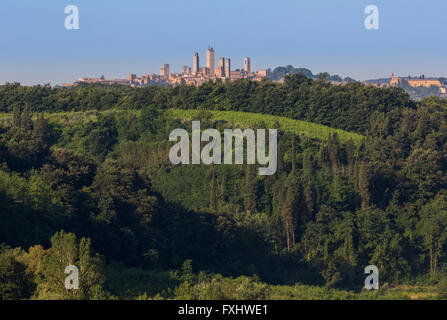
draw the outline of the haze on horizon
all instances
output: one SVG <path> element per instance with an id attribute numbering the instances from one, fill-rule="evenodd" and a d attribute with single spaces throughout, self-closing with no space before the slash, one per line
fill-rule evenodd
<path id="1" fill-rule="evenodd" d="M 231 58 L 233 69 L 242 67 L 244 57 L 251 56 L 253 69 L 272 68 L 289 65 L 308 68 L 314 73 L 327 72 L 362 80 L 387 77 L 393 72 L 397 75 L 447 76 L 447 48 L 445 22 L 446 0 L 392 0 L 316 0 L 304 2 L 292 0 L 227 0 L 223 1 L 207 0 L 124 1 L 114 0 L 47 0 L 38 2 L 34 0 L 2 0 L 0 4 L 0 34 L 3 45 L 0 51 L 0 84 L 7 82 L 20 82 L 27 85 L 41 83 L 57 84 L 74 81 L 81 77 L 125 78 L 128 73 L 144 74 L 158 73 L 162 64 L 169 63 L 173 72 L 180 72 L 183 65 L 191 66 L 194 51 L 198 51 L 203 65 L 208 44 L 216 49 L 216 58 L 223 56 Z M 80 7 L 80 30 L 66 30 L 64 8 L 71 4 Z M 365 30 L 365 6 L 375 4 L 380 10 L 380 30 Z"/>

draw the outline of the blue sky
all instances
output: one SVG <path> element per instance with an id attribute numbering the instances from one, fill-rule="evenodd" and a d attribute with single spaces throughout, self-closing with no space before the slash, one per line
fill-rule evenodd
<path id="1" fill-rule="evenodd" d="M 233 68 L 241 67 L 245 56 L 251 57 L 253 69 L 290 65 L 297 67 L 306 67 L 316 73 L 325 71 L 362 80 L 388 76 L 392 72 L 401 75 L 447 76 L 447 1 L 443 0 L 222 0 L 41 0 L 0 0 L 0 83 L 19 81 L 24 84 L 73 82 L 80 76 L 123 78 L 129 73 L 143 74 L 158 73 L 162 63 L 170 63 L 172 71 L 180 72 L 182 65 L 191 65 L 193 52 L 197 50 L 203 64 L 208 45 L 214 46 L 217 56 L 231 57 Z M 68 5 L 77 5 L 80 11 L 80 29 L 68 31 L 64 26 L 64 8 Z M 365 30 L 365 7 L 372 4 L 380 9 L 380 30 Z"/>

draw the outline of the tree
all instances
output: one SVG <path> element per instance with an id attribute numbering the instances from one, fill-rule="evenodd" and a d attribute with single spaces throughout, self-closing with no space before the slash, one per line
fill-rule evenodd
<path id="1" fill-rule="evenodd" d="M 98 298 L 97 294 L 102 291 L 101 288 L 104 282 L 103 259 L 100 255 L 94 253 L 89 238 L 81 238 L 79 241 L 74 233 L 67 233 L 62 230 L 54 235 L 51 240 L 52 246 L 46 252 L 43 258 L 42 267 L 40 278 L 38 285 L 38 298 L 75 299 L 93 299 Z M 66 267 L 72 265 L 77 267 L 79 271 L 79 290 L 73 289 L 69 291 L 65 286 L 65 280 L 67 276 L 64 271 Z"/>
<path id="2" fill-rule="evenodd" d="M 34 290 L 35 286 L 31 275 L 26 272 L 26 265 L 19 261 L 19 256 L 23 253 L 18 249 L 12 249 L 3 245 L 0 245 L 0 300 L 13 300 L 30 298 Z"/>
<path id="3" fill-rule="evenodd" d="M 141 171 L 117 160 L 107 159 L 98 169 L 90 190 L 90 194 L 96 203 L 95 213 L 91 217 L 101 228 L 101 233 L 93 233 L 91 237 L 102 253 L 115 258 L 122 259 L 135 263 L 141 259 L 143 254 L 153 249 L 154 237 L 154 231 L 152 223 L 154 217 L 159 211 L 159 199 L 153 190 L 151 180 Z"/>
<path id="4" fill-rule="evenodd" d="M 254 174 L 254 170 L 252 165 L 247 165 L 246 168 L 245 180 L 244 195 L 244 207 L 246 211 L 254 211 L 256 208 L 256 178 Z"/>
<path id="5" fill-rule="evenodd" d="M 428 253 L 430 264 L 430 273 L 435 274 L 437 270 L 438 263 L 443 254 L 443 249 L 447 239 L 447 203 L 445 195 L 438 195 L 436 199 L 421 208 L 420 214 L 420 220 L 417 225 L 417 230 L 419 235 L 422 239 L 422 248 Z"/>
<path id="6" fill-rule="evenodd" d="M 429 199 L 435 196 L 440 189 L 446 186 L 447 183 L 445 175 L 445 161 L 442 155 L 439 151 L 430 149 L 415 148 L 411 153 L 407 160 L 406 166 L 403 168 L 403 172 L 410 182 L 418 191 L 414 196 L 417 198 L 422 198 Z"/>
<path id="7" fill-rule="evenodd" d="M 296 155 L 295 144 L 296 144 L 295 140 L 296 138 L 294 133 L 292 136 L 292 142 L 291 155 L 292 167 L 291 172 L 292 170 L 292 175 L 295 175 L 296 173 Z"/>
<path id="8" fill-rule="evenodd" d="M 357 182 L 357 192 L 359 193 L 361 200 L 361 208 L 364 209 L 370 206 L 371 202 L 370 184 L 371 176 L 371 171 L 370 166 L 367 162 L 362 162 L 358 173 Z"/>
<path id="9" fill-rule="evenodd" d="M 214 169 L 214 167 L 211 168 L 211 172 L 212 178 L 211 176 L 210 193 L 210 206 L 209 204 L 210 210 L 215 211 L 217 206 L 216 201 L 217 201 L 216 196 L 216 179 Z"/>
<path id="10" fill-rule="evenodd" d="M 296 219 L 295 215 L 297 205 L 296 198 L 298 190 L 297 189 L 297 182 L 291 174 L 286 180 L 284 189 L 280 192 L 279 196 L 280 206 L 280 213 L 283 220 L 283 224 L 285 232 L 286 237 L 287 249 L 289 252 L 294 247 L 296 242 L 295 239 Z"/>
<path id="11" fill-rule="evenodd" d="M 7 156 L 6 158 L 9 168 L 23 172 L 33 168 L 37 168 L 41 166 L 47 156 L 49 149 L 48 125 L 42 114 L 34 123 L 32 120 L 32 116 L 28 108 L 25 108 L 25 111 L 21 112 L 18 108 L 15 108 L 13 118 L 13 124 L 0 138 L 1 141 L 7 149 Z"/>

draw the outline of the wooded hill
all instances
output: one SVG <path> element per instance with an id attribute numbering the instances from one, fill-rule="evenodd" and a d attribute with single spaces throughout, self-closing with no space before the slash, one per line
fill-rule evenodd
<path id="1" fill-rule="evenodd" d="M 443 284 L 445 277 L 447 226 L 447 101 L 435 98 L 414 102 L 399 88 L 380 89 L 355 83 L 336 87 L 323 79 L 313 80 L 294 74 L 283 83 L 238 81 L 227 83 L 209 83 L 197 88 L 192 86 L 135 88 L 100 86 L 81 86 L 70 89 L 55 89 L 48 86 L 25 87 L 15 84 L 0 86 L 0 109 L 5 113 L 0 131 L 0 242 L 7 246 L 1 248 L 0 297 L 5 298 L 58 298 L 167 297 L 215 297 L 207 289 L 211 284 L 225 292 L 242 283 L 247 290 L 239 298 L 270 298 L 275 284 L 285 285 L 299 283 L 355 290 L 363 286 L 365 265 L 374 264 L 379 268 L 381 284 Z M 275 176 L 258 176 L 254 165 L 172 166 L 167 159 L 170 144 L 167 138 L 173 128 L 189 129 L 191 119 L 199 119 L 205 128 L 233 127 L 234 123 L 245 123 L 255 128 L 273 123 L 279 130 L 279 166 Z M 61 282 L 66 264 L 75 264 L 85 267 L 82 291 L 67 293 Z M 309 134 L 301 134 L 301 128 L 320 128 L 317 124 L 332 127 L 321 133 L 306 129 Z M 274 292 L 293 295 L 286 287 Z"/>

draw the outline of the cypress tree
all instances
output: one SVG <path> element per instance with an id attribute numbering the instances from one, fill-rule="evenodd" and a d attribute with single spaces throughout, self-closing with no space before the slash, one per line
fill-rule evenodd
<path id="1" fill-rule="evenodd" d="M 21 118 L 21 127 L 25 129 L 26 130 L 32 130 L 33 127 L 32 114 L 29 106 L 27 105 L 22 113 Z"/>
<path id="2" fill-rule="evenodd" d="M 12 127 L 15 128 L 20 128 L 21 126 L 21 111 L 19 106 L 17 105 L 14 106 L 13 115 L 13 120 Z"/>
<path id="3" fill-rule="evenodd" d="M 291 151 L 292 171 L 292 175 L 295 175 L 296 171 L 296 158 L 295 141 L 295 134 L 293 134 L 292 137 L 292 146 Z"/>
<path id="4" fill-rule="evenodd" d="M 335 133 L 334 133 L 328 143 L 328 152 L 332 170 L 334 174 L 336 174 L 338 169 L 340 160 L 339 153 L 340 146 L 337 134 Z"/>
<path id="5" fill-rule="evenodd" d="M 315 169 L 313 161 L 312 153 L 310 151 L 306 150 L 303 155 L 303 176 L 307 177 L 307 178 L 311 179 L 314 174 Z"/>
<path id="6" fill-rule="evenodd" d="M 210 206 L 209 204 L 210 210 L 215 211 L 217 206 L 216 205 L 216 180 L 215 176 L 214 167 L 212 169 L 212 175 L 210 187 Z"/>
<path id="7" fill-rule="evenodd" d="M 368 163 L 362 162 L 360 166 L 357 183 L 358 192 L 360 196 L 361 200 L 361 208 L 363 209 L 367 208 L 370 204 L 371 200 L 370 191 L 370 171 Z"/>
<path id="8" fill-rule="evenodd" d="M 245 180 L 244 201 L 244 206 L 246 211 L 251 211 L 255 210 L 256 206 L 256 193 L 255 178 L 253 173 L 253 169 L 251 165 L 247 165 L 246 168 Z"/>

